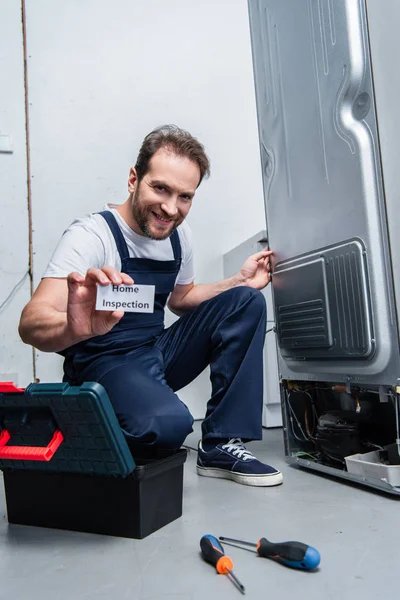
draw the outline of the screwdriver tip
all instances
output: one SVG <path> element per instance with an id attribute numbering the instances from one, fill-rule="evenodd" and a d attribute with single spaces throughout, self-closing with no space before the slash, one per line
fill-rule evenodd
<path id="1" fill-rule="evenodd" d="M 241 592 L 244 596 L 245 592 L 245 587 L 233 572 L 234 571 L 230 571 L 229 570 L 228 575 L 231 579 L 231 580 L 235 585 Z"/>

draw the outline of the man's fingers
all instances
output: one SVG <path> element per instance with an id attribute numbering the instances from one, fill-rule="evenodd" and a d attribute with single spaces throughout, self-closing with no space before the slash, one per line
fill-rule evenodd
<path id="1" fill-rule="evenodd" d="M 67 277 L 67 283 L 70 284 L 78 284 L 83 283 L 85 279 L 82 275 L 77 272 L 71 272 Z"/>
<path id="2" fill-rule="evenodd" d="M 107 319 L 109 323 L 112 327 L 117 324 L 124 315 L 124 311 L 114 311 L 110 313 L 108 319 Z"/>
<path id="3" fill-rule="evenodd" d="M 255 259 L 257 261 L 265 257 L 267 252 L 265 249 L 261 251 L 252 255 L 251 258 Z"/>
<path id="4" fill-rule="evenodd" d="M 93 286 L 97 284 L 104 285 L 114 284 L 118 285 L 122 284 L 129 285 L 133 285 L 134 281 L 130 276 L 124 273 L 121 273 L 112 267 L 108 266 L 104 266 L 102 269 L 92 268 L 88 270 L 85 277 L 76 272 L 70 273 L 67 278 L 68 284 L 74 285 L 75 284 L 81 284 L 85 283 L 86 285 Z"/>
<path id="5" fill-rule="evenodd" d="M 103 269 L 92 268 L 87 271 L 85 279 L 85 283 L 90 284 L 96 284 L 98 283 L 102 285 L 106 285 L 111 283 L 111 280 L 103 270 Z"/>
<path id="6" fill-rule="evenodd" d="M 265 257 L 258 260 L 258 266 L 266 270 L 271 270 L 271 266 L 269 257 Z"/>
<path id="7" fill-rule="evenodd" d="M 267 257 L 264 262 L 265 268 L 268 270 L 266 271 L 271 271 L 271 265 L 269 257 Z"/>
<path id="8" fill-rule="evenodd" d="M 68 294 L 70 300 L 75 297 L 79 290 L 82 284 L 84 283 L 85 279 L 83 276 L 76 272 L 71 272 L 67 277 Z"/>
<path id="9" fill-rule="evenodd" d="M 127 285 L 132 285 L 134 284 L 134 280 L 128 275 L 124 273 L 121 273 L 122 283 L 123 283 Z"/>
<path id="10" fill-rule="evenodd" d="M 114 268 L 108 265 L 105 265 L 101 270 L 108 278 L 110 282 L 114 284 L 119 285 L 124 282 L 123 281 L 123 274 L 118 271 Z"/>
<path id="11" fill-rule="evenodd" d="M 108 277 L 111 283 L 118 285 L 124 284 L 127 285 L 133 285 L 134 281 L 130 276 L 125 273 L 119 272 L 115 269 L 106 265 L 102 270 Z"/>
<path id="12" fill-rule="evenodd" d="M 258 261 L 262 259 L 267 257 L 267 258 L 273 255 L 273 251 L 271 250 L 265 249 L 253 255 L 252 254 L 252 258 Z"/>
<path id="13" fill-rule="evenodd" d="M 110 266 L 106 265 L 101 269 L 88 269 L 86 276 L 87 279 L 99 284 L 104 285 L 112 284 L 119 285 L 123 283 L 127 285 L 131 285 L 134 283 L 132 278 L 128 275 L 124 273 L 121 273 L 114 268 Z"/>

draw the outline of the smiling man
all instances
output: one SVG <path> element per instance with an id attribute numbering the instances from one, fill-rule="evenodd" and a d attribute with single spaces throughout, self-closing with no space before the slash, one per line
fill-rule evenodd
<path id="1" fill-rule="evenodd" d="M 190 229 L 185 220 L 197 189 L 204 177 L 209 176 L 209 162 L 202 145 L 187 132 L 171 125 L 158 128 L 146 136 L 128 180 L 129 198 L 121 205 L 106 204 L 103 211 L 77 220 L 67 229 L 57 247 L 34 295 L 22 313 L 19 330 L 22 340 L 43 351 L 61 353 L 64 357 L 64 380 L 77 386 L 86 381 L 96 381 L 103 385 L 109 395 L 122 429 L 134 453 L 163 449 L 179 448 L 192 429 L 193 417 L 176 392 L 192 381 L 210 364 L 212 392 L 202 426 L 202 439 L 199 444 L 197 468 L 199 475 L 226 478 L 246 485 L 273 486 L 282 483 L 282 474 L 274 468 L 259 461 L 244 445 L 245 441 L 260 439 L 263 397 L 262 357 L 266 325 L 266 304 L 260 290 L 270 282 L 269 250 L 262 251 L 248 258 L 237 275 L 214 284 L 194 284 L 193 258 Z M 97 286 L 128 286 L 134 284 L 155 286 L 153 313 L 96 310 Z M 170 328 L 164 328 L 164 310 L 167 303 L 169 308 L 180 317 Z"/>

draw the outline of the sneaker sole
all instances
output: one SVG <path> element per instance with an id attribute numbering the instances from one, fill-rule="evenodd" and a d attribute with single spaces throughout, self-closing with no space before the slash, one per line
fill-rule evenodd
<path id="1" fill-rule="evenodd" d="M 197 471 L 198 475 L 208 477 L 228 479 L 244 485 L 264 487 L 275 486 L 282 484 L 283 480 L 282 473 L 279 472 L 271 475 L 245 475 L 222 469 L 197 466 Z"/>

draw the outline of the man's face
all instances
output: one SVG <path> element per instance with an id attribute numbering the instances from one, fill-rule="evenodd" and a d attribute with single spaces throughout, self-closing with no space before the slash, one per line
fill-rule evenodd
<path id="1" fill-rule="evenodd" d="M 155 153 L 149 164 L 149 169 L 138 185 L 136 170 L 132 169 L 130 174 L 128 188 L 132 196 L 133 229 L 139 233 L 153 239 L 160 240 L 169 237 L 174 229 L 184 220 L 190 209 L 192 202 L 200 177 L 200 171 L 197 164 L 184 157 L 178 156 L 165 149 L 161 149 Z"/>

